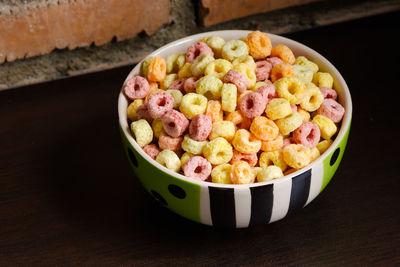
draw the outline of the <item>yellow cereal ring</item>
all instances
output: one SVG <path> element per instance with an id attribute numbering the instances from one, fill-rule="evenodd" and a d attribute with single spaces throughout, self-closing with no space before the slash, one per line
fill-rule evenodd
<path id="1" fill-rule="evenodd" d="M 283 98 L 273 98 L 268 103 L 265 111 L 268 118 L 272 120 L 275 120 L 284 118 L 288 116 L 293 112 L 290 104 L 289 101 Z"/>
<path id="2" fill-rule="evenodd" d="M 293 65 L 294 77 L 296 77 L 303 81 L 303 82 L 308 83 L 312 82 L 313 76 L 314 75 L 313 71 L 306 67 L 301 65 Z"/>
<path id="3" fill-rule="evenodd" d="M 233 150 L 231 145 L 225 138 L 219 137 L 217 138 L 212 140 L 206 144 L 203 150 L 203 154 L 208 161 L 213 164 L 216 165 L 224 164 L 229 162 L 232 158 L 233 154 Z"/>
<path id="4" fill-rule="evenodd" d="M 284 62 L 293 65 L 295 61 L 295 57 L 293 53 L 290 48 L 285 45 L 281 44 L 279 44 L 271 49 L 271 57 L 279 57 Z"/>
<path id="5" fill-rule="evenodd" d="M 254 182 L 254 173 L 249 164 L 245 161 L 237 161 L 232 164 L 231 169 L 231 179 L 233 184 L 248 184 Z"/>
<path id="6" fill-rule="evenodd" d="M 178 79 L 178 75 L 174 73 L 173 74 L 169 74 L 165 76 L 164 80 L 160 82 L 161 89 L 165 89 L 164 90 L 168 89 L 168 88 L 172 83 L 174 81 L 177 79 Z"/>
<path id="7" fill-rule="evenodd" d="M 273 140 L 277 137 L 279 133 L 279 129 L 275 123 L 267 118 L 263 116 L 256 116 L 258 117 L 254 118 L 251 124 L 250 128 L 250 132 L 254 134 L 254 136 L 263 141 L 269 141 Z"/>
<path id="8" fill-rule="evenodd" d="M 248 131 L 244 129 L 241 129 L 236 132 L 232 141 L 232 144 L 235 148 L 237 150 L 240 152 L 247 154 L 257 153 L 260 150 L 261 146 L 261 141 L 259 140 L 252 134 Z"/>
<path id="9" fill-rule="evenodd" d="M 232 68 L 232 63 L 224 59 L 216 59 L 207 65 L 204 72 L 205 75 L 212 75 L 218 78 L 218 79 L 222 79 L 227 72 Z"/>
<path id="10" fill-rule="evenodd" d="M 210 36 L 202 39 L 201 41 L 206 43 L 212 50 L 214 52 L 214 56 L 219 59 L 222 55 L 222 48 L 225 43 L 225 40 L 222 38 L 218 36 Z"/>
<path id="11" fill-rule="evenodd" d="M 168 90 L 165 91 L 165 92 L 171 95 L 174 99 L 174 107 L 175 109 L 179 108 L 181 101 L 183 97 L 183 95 L 181 91 L 180 90 L 170 89 Z"/>
<path id="12" fill-rule="evenodd" d="M 262 143 L 261 150 L 267 152 L 275 151 L 281 149 L 283 145 L 283 137 L 280 135 L 278 135 L 275 139 L 268 141 L 262 141 Z"/>
<path id="13" fill-rule="evenodd" d="M 239 57 L 233 60 L 232 64 L 235 65 L 241 64 L 242 63 L 248 65 L 251 69 L 255 70 L 256 68 L 256 64 L 252 56 L 248 55 L 244 55 L 244 56 Z"/>
<path id="14" fill-rule="evenodd" d="M 147 121 L 143 119 L 140 119 L 140 120 L 132 122 L 130 127 L 133 134 L 137 143 L 140 147 L 143 147 L 148 144 L 153 140 L 153 132 L 151 127 Z"/>
<path id="15" fill-rule="evenodd" d="M 333 142 L 333 141 L 329 139 L 330 140 L 324 140 L 318 143 L 316 146 L 320 153 L 321 154 L 325 152 L 331 145 Z"/>
<path id="16" fill-rule="evenodd" d="M 311 148 L 310 151 L 310 162 L 312 162 L 317 159 L 320 155 L 320 153 L 317 147 L 313 147 L 315 148 Z"/>
<path id="17" fill-rule="evenodd" d="M 261 59 L 265 58 L 271 54 L 271 52 L 272 46 L 271 41 L 267 34 L 264 33 L 259 31 L 255 31 L 247 35 L 247 43 L 249 50 L 250 55 L 254 58 L 257 59 Z"/>
<path id="18" fill-rule="evenodd" d="M 137 99 L 130 103 L 130 104 L 127 109 L 127 116 L 130 121 L 135 121 L 137 119 L 136 112 L 137 108 L 141 105 L 143 104 L 143 99 Z"/>
<path id="19" fill-rule="evenodd" d="M 318 72 L 314 74 L 312 82 L 317 86 L 319 87 L 323 87 L 332 88 L 333 86 L 333 76 L 332 78 L 331 74 L 324 72 Z"/>
<path id="20" fill-rule="evenodd" d="M 307 111 L 312 112 L 316 110 L 320 107 L 324 100 L 324 97 L 322 93 L 319 88 L 312 83 L 307 83 L 306 85 L 306 89 L 305 94 L 301 102 L 300 103 L 301 108 Z"/>
<path id="21" fill-rule="evenodd" d="M 310 113 L 306 111 L 299 107 L 297 107 L 297 111 L 300 115 L 301 116 L 303 121 L 310 121 L 310 117 L 311 117 Z"/>
<path id="22" fill-rule="evenodd" d="M 192 64 L 187 62 L 179 69 L 178 73 L 178 77 L 181 78 L 187 78 L 192 77 L 192 73 L 191 68 Z"/>
<path id="23" fill-rule="evenodd" d="M 195 115 L 199 114 L 203 114 L 206 110 L 207 104 L 207 98 L 202 95 L 193 93 L 188 93 L 183 96 L 181 102 L 179 109 L 188 119 L 192 119 Z"/>
<path id="24" fill-rule="evenodd" d="M 317 124 L 320 129 L 322 138 L 328 140 L 336 133 L 337 129 L 337 128 L 334 122 L 330 119 L 322 115 L 317 115 L 312 119 L 312 123 L 313 123 Z"/>
<path id="25" fill-rule="evenodd" d="M 203 152 L 204 147 L 206 146 L 208 142 L 206 141 L 198 141 L 191 138 L 190 137 L 187 133 L 184 137 L 184 139 L 181 146 L 183 150 L 189 152 L 194 155 L 201 155 Z"/>
<path id="26" fill-rule="evenodd" d="M 250 65 L 244 63 L 240 63 L 236 65 L 234 65 L 232 69 L 236 70 L 240 72 L 248 79 L 249 83 L 249 84 L 248 88 L 251 89 L 255 86 L 256 82 L 256 77 L 255 70 L 248 66 Z"/>
<path id="27" fill-rule="evenodd" d="M 287 63 L 282 63 L 277 65 L 276 65 L 272 68 L 270 76 L 272 82 L 278 81 L 280 79 L 285 77 L 289 77 L 294 76 L 294 73 L 293 66 Z"/>
<path id="28" fill-rule="evenodd" d="M 203 55 L 198 56 L 193 62 L 190 68 L 193 76 L 198 77 L 202 76 L 204 73 L 205 69 L 209 63 L 211 63 L 214 59 L 211 55 L 207 54 L 203 54 Z"/>
<path id="29" fill-rule="evenodd" d="M 181 67 L 185 64 L 185 54 L 183 53 L 177 53 L 179 54 L 175 54 L 169 55 L 166 59 L 166 70 L 167 74 L 173 73 L 177 73 Z"/>
<path id="30" fill-rule="evenodd" d="M 281 150 L 276 150 L 278 151 L 266 152 L 261 153 L 260 157 L 259 158 L 259 164 L 261 168 L 266 168 L 269 166 L 273 165 L 279 167 L 284 172 L 287 167 L 287 165 L 283 158 L 283 154 Z"/>
<path id="31" fill-rule="evenodd" d="M 170 150 L 162 150 L 158 155 L 156 158 L 156 161 L 167 168 L 175 172 L 177 172 L 179 171 L 181 167 L 181 163 L 179 158 L 177 155 L 177 154 Z"/>
<path id="32" fill-rule="evenodd" d="M 276 124 L 283 135 L 287 135 L 294 131 L 296 129 L 301 126 L 302 122 L 302 118 L 300 114 L 298 112 L 294 112 L 290 115 L 282 119 L 278 119 L 276 122 Z"/>
<path id="33" fill-rule="evenodd" d="M 204 95 L 207 99 L 212 100 L 219 99 L 221 96 L 221 92 L 223 84 L 221 80 L 216 77 L 212 75 L 207 75 L 201 78 L 200 78 L 196 85 L 196 93 L 199 94 Z"/>
<path id="34" fill-rule="evenodd" d="M 184 152 L 186 153 L 183 153 L 180 159 L 181 163 L 182 168 L 185 164 L 190 158 L 194 156 L 193 154 L 189 152 Z"/>
<path id="35" fill-rule="evenodd" d="M 153 57 L 149 57 L 147 58 L 143 61 L 143 62 L 141 66 L 141 68 L 140 72 L 141 76 L 146 77 L 147 77 L 148 69 L 150 62 L 152 61 Z"/>
<path id="36" fill-rule="evenodd" d="M 212 173 L 211 171 L 212 182 L 216 183 L 225 184 L 230 184 L 231 182 L 231 165 L 227 163 L 226 164 L 222 164 L 217 166 L 213 168 Z"/>
<path id="37" fill-rule="evenodd" d="M 289 101 L 291 105 L 296 104 L 300 104 L 305 95 L 306 87 L 306 86 L 303 81 L 295 77 L 284 77 L 275 82 L 274 85 L 276 89 L 277 93 L 280 98 L 284 98 L 288 100 Z"/>
<path id="38" fill-rule="evenodd" d="M 302 168 L 306 166 L 310 163 L 311 159 L 310 154 L 310 150 L 309 148 L 299 144 L 288 144 L 282 151 L 284 160 L 290 167 L 298 169 Z"/>
<path id="39" fill-rule="evenodd" d="M 163 126 L 161 120 L 159 119 L 154 119 L 152 123 L 152 127 L 153 133 L 156 138 L 159 138 L 160 135 L 163 130 Z"/>
<path id="40" fill-rule="evenodd" d="M 222 56 L 223 58 L 232 62 L 233 60 L 242 56 L 248 55 L 248 47 L 246 43 L 240 40 L 230 40 L 223 45 L 222 50 Z"/>
<path id="41" fill-rule="evenodd" d="M 262 168 L 260 172 L 258 173 L 257 177 L 257 181 L 260 182 L 264 182 L 279 178 L 283 176 L 283 172 L 282 172 L 281 168 L 271 165 L 273 166 L 269 166 L 266 168 Z"/>
<path id="42" fill-rule="evenodd" d="M 304 56 L 301 56 L 297 57 L 294 63 L 294 64 L 299 65 L 306 67 L 312 71 L 314 73 L 318 72 L 319 68 L 317 64 L 309 60 L 305 57 Z"/>
<path id="43" fill-rule="evenodd" d="M 222 110 L 227 112 L 231 112 L 235 111 L 237 104 L 237 88 L 234 84 L 228 83 L 224 83 L 221 92 L 221 98 Z"/>
<path id="44" fill-rule="evenodd" d="M 236 126 L 237 126 L 242 129 L 247 129 L 249 128 L 251 124 L 251 120 L 248 118 L 242 115 L 240 111 L 236 110 L 237 111 L 232 112 L 227 115 L 225 119 L 228 121 L 234 122 L 232 123 Z"/>
<path id="45" fill-rule="evenodd" d="M 223 137 L 224 138 L 230 142 L 233 138 L 235 134 L 236 129 L 234 124 L 230 121 L 226 121 L 225 120 L 221 121 L 217 121 L 212 124 L 212 129 L 209 135 L 209 139 L 211 140 L 215 139 L 219 137 Z"/>
<path id="46" fill-rule="evenodd" d="M 216 100 L 211 100 L 209 101 L 208 101 L 206 110 L 205 114 L 211 117 L 211 120 L 213 123 L 218 121 L 222 121 L 223 119 L 223 113 L 220 102 Z"/>
<path id="47" fill-rule="evenodd" d="M 164 58 L 160 57 L 154 57 L 150 62 L 148 67 L 147 78 L 150 81 L 159 82 L 163 81 L 166 75 L 166 63 Z"/>

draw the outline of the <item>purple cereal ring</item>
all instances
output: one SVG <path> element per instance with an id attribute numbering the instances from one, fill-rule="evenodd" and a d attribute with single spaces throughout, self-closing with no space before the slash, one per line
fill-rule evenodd
<path id="1" fill-rule="evenodd" d="M 185 176 L 204 181 L 205 180 L 210 176 L 212 168 L 211 163 L 209 162 L 204 158 L 200 156 L 193 156 L 184 164 L 183 168 L 184 174 Z"/>
<path id="2" fill-rule="evenodd" d="M 293 141 L 297 143 L 307 147 L 312 148 L 316 146 L 320 140 L 320 130 L 317 124 L 315 124 L 311 122 L 303 121 L 302 125 L 296 129 L 293 133 Z"/>
<path id="3" fill-rule="evenodd" d="M 189 125 L 189 121 L 181 112 L 171 109 L 161 117 L 161 119 L 164 131 L 169 135 L 173 137 L 178 137 L 182 135 L 185 132 Z"/>
<path id="4" fill-rule="evenodd" d="M 282 149 L 288 145 L 292 144 L 296 144 L 295 143 L 293 140 L 293 138 L 284 138 L 283 141 L 283 145 L 281 149 Z"/>
<path id="5" fill-rule="evenodd" d="M 328 98 L 323 101 L 323 102 L 317 111 L 317 113 L 326 117 L 327 117 L 333 121 L 333 122 L 338 123 L 341 121 L 344 115 L 345 111 L 344 107 L 333 99 L 329 98 Z"/>
<path id="6" fill-rule="evenodd" d="M 291 108 L 293 112 L 297 112 L 297 105 L 293 104 L 292 106 L 291 104 Z"/>
<path id="7" fill-rule="evenodd" d="M 243 115 L 248 118 L 252 119 L 256 117 L 261 115 L 264 111 L 266 107 L 266 102 L 263 98 L 261 94 L 257 92 L 250 92 L 243 96 L 240 100 L 239 104 L 239 108 Z"/>
<path id="8" fill-rule="evenodd" d="M 131 100 L 139 99 L 144 98 L 146 97 L 150 90 L 150 86 L 147 80 L 144 78 L 140 76 L 136 76 L 127 81 L 124 87 L 124 92 L 127 97 Z"/>
<path id="9" fill-rule="evenodd" d="M 167 88 L 170 90 L 177 90 L 184 91 L 184 86 L 186 79 L 187 78 L 180 78 L 172 82 L 170 86 Z"/>
<path id="10" fill-rule="evenodd" d="M 326 87 L 321 87 L 320 90 L 324 97 L 325 98 L 329 98 L 335 100 L 337 100 L 337 92 L 333 89 Z"/>
<path id="11" fill-rule="evenodd" d="M 196 93 L 196 87 L 198 80 L 198 78 L 194 77 L 190 77 L 185 80 L 184 87 L 184 91 L 187 93 Z"/>
<path id="12" fill-rule="evenodd" d="M 210 133 L 212 129 L 212 120 L 210 116 L 202 114 L 199 114 L 192 118 L 192 119 L 189 125 L 189 136 L 193 139 L 198 141 L 202 141 L 206 140 Z"/>
<path id="13" fill-rule="evenodd" d="M 186 62 L 192 63 L 197 57 L 204 54 L 208 54 L 212 56 L 213 58 L 214 54 L 212 50 L 206 43 L 202 42 L 197 42 L 191 46 L 187 49 L 186 58 Z"/>
<path id="14" fill-rule="evenodd" d="M 147 145 L 142 148 L 144 152 L 150 156 L 151 158 L 155 160 L 157 156 L 160 152 L 159 148 L 154 144 L 149 144 Z"/>
<path id="15" fill-rule="evenodd" d="M 233 83 L 237 88 L 239 93 L 241 93 L 248 89 L 249 83 L 248 79 L 240 72 L 236 70 L 231 69 L 225 74 L 223 78 L 223 82 L 228 83 Z"/>
<path id="16" fill-rule="evenodd" d="M 144 119 L 148 121 L 149 122 L 151 122 L 153 119 L 150 115 L 148 111 L 148 103 L 144 103 L 137 108 L 136 113 L 138 120 L 140 119 Z"/>
<path id="17" fill-rule="evenodd" d="M 172 109 L 174 105 L 174 101 L 173 97 L 169 94 L 165 92 L 157 92 L 159 93 L 152 94 L 149 98 L 147 103 L 148 105 L 148 110 L 151 117 L 155 119 L 161 118 L 165 113 Z"/>
<path id="18" fill-rule="evenodd" d="M 256 80 L 259 81 L 264 81 L 268 79 L 271 71 L 272 69 L 272 64 L 266 61 L 257 61 L 256 64 L 255 75 L 256 73 Z"/>
<path id="19" fill-rule="evenodd" d="M 283 63 L 283 61 L 278 57 L 269 57 L 271 58 L 267 58 L 266 61 L 270 63 L 272 65 L 272 69 L 275 65 L 279 65 Z"/>
<path id="20" fill-rule="evenodd" d="M 183 137 L 182 136 L 178 137 L 172 137 L 168 135 L 165 131 L 161 131 L 158 141 L 159 147 L 164 150 L 165 149 L 171 150 L 173 151 L 177 151 L 181 149 L 181 145 L 183 140 Z"/>
<path id="21" fill-rule="evenodd" d="M 275 87 L 272 82 L 271 82 L 268 80 L 266 80 L 266 85 L 260 87 L 255 91 L 261 94 L 265 102 L 266 100 L 266 104 L 268 104 L 270 100 L 276 97 L 277 97 L 277 95 Z"/>

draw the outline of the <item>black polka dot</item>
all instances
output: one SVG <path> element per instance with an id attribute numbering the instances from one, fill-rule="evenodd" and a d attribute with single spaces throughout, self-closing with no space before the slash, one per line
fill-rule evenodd
<path id="1" fill-rule="evenodd" d="M 153 196 L 161 203 L 164 205 L 167 205 L 167 203 L 165 199 L 157 192 L 153 190 L 150 191 Z"/>
<path id="2" fill-rule="evenodd" d="M 330 166 L 333 166 L 337 160 L 338 157 L 340 153 L 340 147 L 338 147 L 333 154 L 330 160 Z"/>
<path id="3" fill-rule="evenodd" d="M 137 167 L 138 167 L 138 163 L 136 158 L 132 150 L 130 150 L 132 149 L 128 147 L 127 149 L 128 151 L 129 158 L 133 165 Z"/>
<path id="4" fill-rule="evenodd" d="M 171 194 L 176 197 L 180 199 L 184 199 L 186 196 L 186 192 L 180 187 L 176 185 L 172 184 L 170 184 L 169 186 L 168 184 L 168 189 Z"/>

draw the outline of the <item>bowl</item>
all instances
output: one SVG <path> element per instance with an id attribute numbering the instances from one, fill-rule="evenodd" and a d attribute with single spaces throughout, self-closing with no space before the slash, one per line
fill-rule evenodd
<path id="1" fill-rule="evenodd" d="M 312 163 L 304 168 L 283 177 L 271 181 L 242 185 L 227 185 L 195 180 L 169 170 L 154 160 L 141 149 L 130 133 L 126 111 L 128 102 L 121 89 L 118 102 L 119 125 L 124 148 L 134 172 L 145 189 L 160 203 L 172 211 L 186 218 L 199 223 L 220 227 L 242 228 L 258 224 L 266 224 L 282 219 L 296 210 L 305 206 L 318 196 L 331 180 L 339 165 L 346 147 L 352 116 L 352 103 L 350 93 L 345 81 L 338 71 L 330 62 L 317 52 L 302 44 L 284 37 L 268 33 L 273 45 L 281 43 L 291 48 L 296 57 L 302 55 L 317 63 L 322 71 L 328 72 L 334 77 L 334 87 L 338 94 L 339 103 L 344 106 L 346 111 L 342 121 L 340 130 L 331 146 L 317 159 Z M 222 37 L 226 40 L 237 39 L 246 36 L 251 31 L 237 30 L 207 32 L 186 37 L 170 43 L 158 49 L 148 56 L 160 56 L 166 58 L 169 54 L 185 52 L 189 46 L 207 36 L 213 35 Z M 130 71 L 125 81 L 139 74 L 141 62 Z"/>

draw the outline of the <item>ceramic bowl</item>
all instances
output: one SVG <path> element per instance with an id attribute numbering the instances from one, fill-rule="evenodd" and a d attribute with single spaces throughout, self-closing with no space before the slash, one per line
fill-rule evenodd
<path id="1" fill-rule="evenodd" d="M 161 165 L 144 153 L 135 141 L 130 132 L 126 112 L 128 102 L 121 90 L 119 97 L 118 106 L 119 122 L 123 145 L 134 172 L 146 190 L 160 203 L 172 211 L 188 219 L 202 224 L 225 227 L 242 228 L 257 224 L 266 224 L 282 219 L 297 209 L 305 206 L 321 193 L 332 178 L 339 165 L 344 153 L 350 128 L 352 113 L 352 104 L 349 90 L 342 76 L 332 64 L 320 54 L 308 47 L 290 39 L 272 34 L 268 34 L 273 45 L 281 43 L 290 47 L 296 56 L 302 55 L 317 63 L 322 71 L 329 72 L 334 78 L 334 87 L 338 94 L 339 101 L 345 108 L 346 112 L 342 122 L 340 130 L 330 148 L 311 164 L 291 174 L 272 181 L 243 185 L 229 185 L 198 181 L 173 172 Z M 158 49 L 148 56 L 160 56 L 166 58 L 169 54 L 185 52 L 189 46 L 207 36 L 220 36 L 226 40 L 237 39 L 248 35 L 249 31 L 237 30 L 207 32 L 186 37 L 170 43 Z M 139 74 L 141 63 L 139 63 L 131 71 L 125 81 Z"/>

